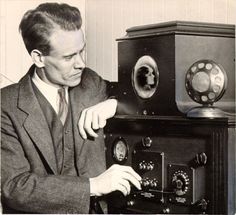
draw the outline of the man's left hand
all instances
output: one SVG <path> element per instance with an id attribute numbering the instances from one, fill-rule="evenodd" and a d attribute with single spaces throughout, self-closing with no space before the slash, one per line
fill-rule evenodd
<path id="1" fill-rule="evenodd" d="M 116 112 L 117 104 L 117 100 L 115 99 L 109 99 L 105 101 L 97 104 L 88 108 L 84 109 L 82 112 L 78 123 L 80 135 L 81 135 L 83 139 L 87 139 L 88 135 L 95 138 L 98 137 L 97 133 L 94 131 L 104 127 L 106 124 L 107 119 L 108 119 L 114 116 Z"/>

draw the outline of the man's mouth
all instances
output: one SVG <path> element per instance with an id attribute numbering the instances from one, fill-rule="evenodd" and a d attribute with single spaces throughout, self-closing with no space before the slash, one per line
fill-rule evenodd
<path id="1" fill-rule="evenodd" d="M 78 72 L 72 75 L 73 77 L 75 76 L 78 77 L 76 76 L 81 76 L 82 75 L 82 71 Z"/>

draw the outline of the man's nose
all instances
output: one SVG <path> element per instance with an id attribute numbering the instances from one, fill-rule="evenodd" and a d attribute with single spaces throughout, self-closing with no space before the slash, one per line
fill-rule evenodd
<path id="1" fill-rule="evenodd" d="M 77 69 L 83 69 L 85 67 L 85 63 L 84 60 L 81 55 L 78 54 L 75 59 L 74 67 Z"/>

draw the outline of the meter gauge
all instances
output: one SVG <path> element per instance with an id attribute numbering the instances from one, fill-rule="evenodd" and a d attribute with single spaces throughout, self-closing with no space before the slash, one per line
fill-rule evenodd
<path id="1" fill-rule="evenodd" d="M 113 143 L 113 149 L 112 151 L 114 160 L 119 163 L 123 163 L 127 160 L 128 156 L 128 146 L 124 138 L 120 137 L 118 137 Z"/>

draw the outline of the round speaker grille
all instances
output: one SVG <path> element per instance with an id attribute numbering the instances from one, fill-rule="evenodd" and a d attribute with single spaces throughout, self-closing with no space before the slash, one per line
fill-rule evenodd
<path id="1" fill-rule="evenodd" d="M 188 70 L 186 74 L 185 83 L 185 85 L 187 92 L 191 99 L 201 104 L 212 104 L 220 99 L 223 95 L 226 89 L 227 85 L 227 78 L 226 73 L 221 65 L 218 64 L 211 60 L 201 60 L 196 62 L 188 69 Z"/>

